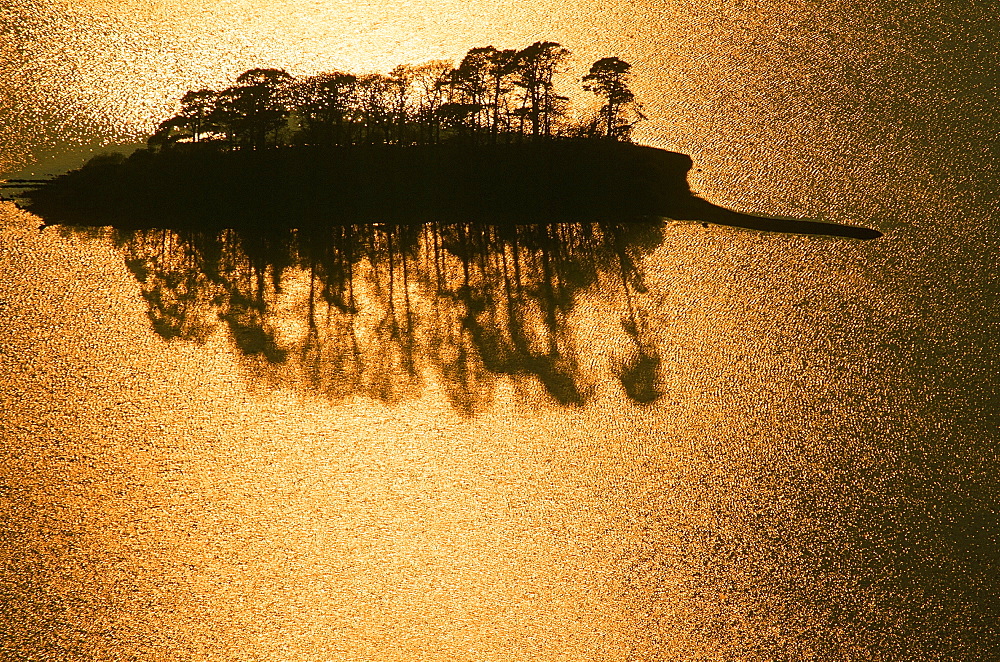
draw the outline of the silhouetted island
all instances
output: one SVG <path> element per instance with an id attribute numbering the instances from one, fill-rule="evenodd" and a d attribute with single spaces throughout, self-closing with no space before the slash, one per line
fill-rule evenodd
<path id="1" fill-rule="evenodd" d="M 592 113 L 571 114 L 567 97 L 558 94 L 554 80 L 569 52 L 556 42 L 537 42 L 523 49 L 472 48 L 457 66 L 441 61 L 395 67 L 389 75 L 332 72 L 296 79 L 280 69 L 251 69 L 226 90 L 193 90 L 183 96 L 179 113 L 161 123 L 144 148 L 128 156 L 107 154 L 21 195 L 25 208 L 52 224 L 209 229 L 268 227 L 307 227 L 361 222 L 406 223 L 479 221 L 488 223 L 605 222 L 658 219 L 695 220 L 762 230 L 871 238 L 881 234 L 867 228 L 749 216 L 713 205 L 692 195 L 686 179 L 693 162 L 688 156 L 630 143 L 633 126 L 645 118 L 627 83 L 631 65 L 613 56 L 596 61 L 581 83 L 602 102 Z"/>

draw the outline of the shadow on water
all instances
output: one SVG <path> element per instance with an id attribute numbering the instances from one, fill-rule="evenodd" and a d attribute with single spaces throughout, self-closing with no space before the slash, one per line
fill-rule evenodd
<path id="1" fill-rule="evenodd" d="M 470 414 L 487 403 L 501 376 L 521 385 L 529 375 L 556 403 L 583 406 L 602 379 L 588 379 L 578 360 L 571 317 L 580 296 L 588 287 L 618 292 L 621 341 L 630 349 L 613 371 L 630 401 L 646 405 L 659 399 L 659 355 L 632 300 L 644 290 L 638 262 L 662 241 L 663 218 L 701 221 L 767 231 L 819 234 L 865 239 L 881 235 L 867 228 L 749 216 L 718 207 L 692 195 L 686 178 L 693 162 L 685 155 L 612 140 L 589 138 L 498 144 L 373 144 L 326 147 L 294 146 L 227 151 L 196 143 L 159 152 L 138 151 L 129 156 L 105 155 L 26 194 L 27 208 L 50 224 L 116 227 L 131 269 L 142 285 L 153 329 L 163 337 L 205 341 L 221 323 L 243 356 L 259 358 L 257 371 L 275 381 L 282 371 L 335 398 L 357 393 L 390 402 L 416 391 L 431 370 L 456 408 Z M 298 320 L 286 313 L 301 280 L 308 289 Z"/>
<path id="2" fill-rule="evenodd" d="M 295 230 L 201 232 L 158 229 L 117 230 L 116 236 L 145 299 L 152 328 L 163 338 L 204 342 L 223 326 L 235 349 L 261 373 L 280 383 L 295 381 L 336 400 L 356 394 L 391 402 L 416 394 L 427 381 L 438 383 L 455 409 L 468 415 L 487 407 L 500 380 L 507 377 L 517 388 L 529 381 L 539 385 L 551 400 L 566 406 L 582 406 L 594 392 L 595 380 L 581 364 L 571 318 L 583 292 L 600 287 L 607 314 L 619 316 L 620 338 L 628 358 L 611 369 L 627 396 L 638 404 L 650 404 L 660 397 L 658 370 L 660 359 L 633 295 L 645 290 L 638 261 L 662 242 L 663 223 L 568 223 L 525 225 L 469 223 L 354 224 Z"/>

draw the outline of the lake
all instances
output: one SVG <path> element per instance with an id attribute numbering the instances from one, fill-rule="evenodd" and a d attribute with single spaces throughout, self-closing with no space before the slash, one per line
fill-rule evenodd
<path id="1" fill-rule="evenodd" d="M 997 646 L 997 322 L 996 22 L 981 8 L 932 8 L 912 3 L 880 8 L 715 4 L 647 12 L 621 4 L 552 9 L 532 2 L 490 27 L 500 8 L 461 9 L 428 1 L 391 20 L 424 27 L 418 40 L 389 47 L 391 61 L 460 55 L 454 34 L 464 28 L 473 42 L 530 43 L 538 32 L 576 49 L 581 59 L 610 50 L 632 60 L 650 121 L 637 140 L 693 155 L 692 187 L 713 202 L 740 210 L 865 225 L 885 233 L 874 240 L 772 234 L 674 221 L 623 230 L 577 223 L 521 229 L 516 239 L 483 225 L 359 231 L 362 258 L 344 259 L 345 236 L 211 236 L 38 227 L 40 220 L 0 202 L 0 503 L 3 507 L 0 648 L 11 659 L 110 660 L 987 660 Z M 291 68 L 309 64 L 284 58 L 312 44 L 342 54 L 345 39 L 311 23 L 339 12 L 286 1 L 274 25 L 249 11 L 175 26 L 158 9 L 107 2 L 65 13 L 28 1 L 14 16 L 25 25 L 3 93 L 25 102 L 5 123 L 4 163 L 22 165 L 47 151 L 69 152 L 78 134 L 124 142 L 172 92 L 215 81 L 218 53 L 232 53 L 224 78 L 261 59 Z M 134 79 L 103 85 L 50 55 L 63 47 L 70 62 L 113 73 L 137 53 Z M 393 12 L 367 4 L 354 16 L 379 35 Z M 139 37 L 151 34 L 181 62 L 170 71 Z M 70 117 L 62 124 L 41 109 L 51 100 Z M 438 27 L 424 24 L 444 10 L 457 13 Z M 124 53 L 95 48 L 117 35 Z"/>

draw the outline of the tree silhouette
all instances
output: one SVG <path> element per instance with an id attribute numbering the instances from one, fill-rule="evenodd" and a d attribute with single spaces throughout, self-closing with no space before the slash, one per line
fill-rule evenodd
<path id="1" fill-rule="evenodd" d="M 408 144 L 417 140 L 411 140 L 408 134 L 408 122 L 414 105 L 413 95 L 415 84 L 415 76 L 414 67 L 407 64 L 401 64 L 393 68 L 389 75 L 390 87 L 389 95 L 391 111 L 395 126 L 394 142 L 398 144 Z"/>
<path id="2" fill-rule="evenodd" d="M 569 126 L 564 123 L 569 98 L 556 92 L 556 78 L 570 52 L 555 41 L 538 41 L 520 50 L 488 46 L 471 48 L 456 67 L 445 61 L 397 65 L 389 74 L 373 73 L 360 76 L 334 71 L 296 79 L 280 68 L 255 68 L 242 73 L 233 85 L 217 92 L 205 89 L 188 92 L 180 99 L 180 113 L 161 122 L 149 140 L 149 148 L 160 151 L 187 143 L 210 142 L 231 150 L 255 150 L 284 145 L 344 146 L 358 144 L 434 144 L 452 141 L 477 145 L 545 140 L 555 137 L 594 137 L 598 134 L 626 141 L 632 125 L 625 121 L 625 110 L 630 107 L 641 118 L 626 80 L 630 65 L 615 57 L 599 60 L 583 80 L 586 88 L 606 100 L 599 117 L 600 131 L 588 126 Z"/>
<path id="3" fill-rule="evenodd" d="M 374 73 L 361 76 L 357 81 L 357 88 L 358 116 L 361 142 L 369 144 L 387 143 L 391 141 L 395 122 L 393 117 L 394 99 L 393 91 L 396 86 L 390 77 L 379 73 Z"/>
<path id="4" fill-rule="evenodd" d="M 474 142 L 481 128 L 486 124 L 484 117 L 491 115 L 489 105 L 491 88 L 490 79 L 491 55 L 496 50 L 491 47 L 470 49 L 453 73 L 453 83 L 457 94 L 456 107 L 464 108 L 468 121 L 468 130 Z"/>
<path id="5" fill-rule="evenodd" d="M 314 75 L 296 83 L 292 88 L 292 96 L 306 142 L 326 146 L 350 144 L 352 138 L 352 117 L 350 116 L 356 100 L 356 90 L 357 76 L 340 72 L 331 72 Z"/>
<path id="6" fill-rule="evenodd" d="M 196 91 L 189 91 L 181 99 L 182 107 L 178 117 L 185 119 L 185 127 L 190 133 L 192 142 L 199 142 L 203 134 L 212 130 L 210 119 L 214 106 L 216 95 L 215 90 L 204 89 Z"/>
<path id="7" fill-rule="evenodd" d="M 603 99 L 604 103 L 600 111 L 600 116 L 603 121 L 606 137 L 617 140 L 628 140 L 634 123 L 627 123 L 623 116 L 625 110 L 632 106 L 639 119 L 645 119 L 636 105 L 634 93 L 628 88 L 628 77 L 631 65 L 616 57 L 606 57 L 597 61 L 592 65 L 588 74 L 583 77 L 584 89 L 592 92 Z"/>
<path id="8" fill-rule="evenodd" d="M 520 117 L 529 121 L 531 129 L 531 136 L 536 139 L 541 136 L 550 137 L 553 118 L 562 113 L 562 103 L 568 98 L 557 95 L 554 90 L 554 77 L 560 66 L 569 55 L 569 51 L 556 42 L 539 41 L 517 52 L 513 67 L 515 72 L 514 84 L 523 89 Z"/>
<path id="9" fill-rule="evenodd" d="M 174 116 L 159 123 L 153 134 L 148 138 L 147 143 L 150 149 L 154 151 L 165 149 L 170 147 L 188 137 L 186 129 L 187 125 L 186 119 L 179 116 Z"/>
<path id="10" fill-rule="evenodd" d="M 251 149 L 261 149 L 280 143 L 280 133 L 291 110 L 290 82 L 294 79 L 281 69 L 252 69 L 238 76 L 235 85 L 219 93 L 210 118 L 221 126 L 228 138 L 230 146 Z"/>
<path id="11" fill-rule="evenodd" d="M 517 59 L 517 51 L 513 49 L 496 50 L 489 46 L 489 62 L 487 70 L 489 75 L 491 97 L 490 104 L 491 113 L 490 132 L 490 142 L 496 144 L 501 128 L 507 133 L 510 129 L 510 111 L 508 104 L 507 96 L 513 89 L 511 81 L 515 71 L 515 66 Z"/>
<path id="12" fill-rule="evenodd" d="M 438 111 L 443 104 L 448 102 L 450 97 L 450 88 L 453 68 L 450 62 L 440 60 L 427 62 L 412 69 L 412 75 L 418 96 L 415 119 L 418 125 L 418 142 L 427 143 L 433 143 L 440 142 L 440 129 L 441 119 Z"/>

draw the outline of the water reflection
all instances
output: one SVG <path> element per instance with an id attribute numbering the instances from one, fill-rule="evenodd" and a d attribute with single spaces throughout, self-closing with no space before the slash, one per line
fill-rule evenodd
<path id="1" fill-rule="evenodd" d="M 596 287 L 603 297 L 599 316 L 615 319 L 625 351 L 610 369 L 630 400 L 646 405 L 660 398 L 659 355 L 636 297 L 644 292 L 641 258 L 663 242 L 663 223 L 571 223 L 524 225 L 469 223 L 361 224 L 297 230 L 199 232 L 149 229 L 115 232 L 128 266 L 140 284 L 153 330 L 163 338 L 205 342 L 218 332 L 226 334 L 249 370 L 274 384 L 302 385 L 335 400 L 358 394 L 392 404 L 432 384 L 442 389 L 455 409 L 470 415 L 488 406 L 502 379 L 521 391 L 539 384 L 549 399 L 566 406 L 585 405 L 602 378 L 582 357 L 574 329 L 574 311 L 584 292 Z"/>

